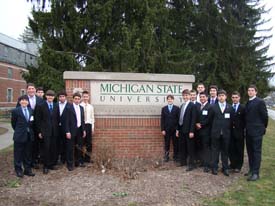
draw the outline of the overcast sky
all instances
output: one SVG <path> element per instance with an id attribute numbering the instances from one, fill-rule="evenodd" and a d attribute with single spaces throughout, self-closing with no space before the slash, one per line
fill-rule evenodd
<path id="1" fill-rule="evenodd" d="M 17 39 L 23 32 L 28 23 L 28 18 L 31 14 L 30 13 L 32 6 L 32 4 L 26 0 L 0 0 L 0 32 Z M 270 21 L 269 25 L 274 27 L 272 31 L 272 34 L 274 34 L 274 37 L 269 41 L 270 45 L 270 48 L 268 54 L 271 56 L 275 56 L 275 5 L 275 0 L 262 0 L 263 4 L 267 4 L 267 8 L 272 8 L 272 10 L 266 18 L 271 18 L 271 23 Z"/>

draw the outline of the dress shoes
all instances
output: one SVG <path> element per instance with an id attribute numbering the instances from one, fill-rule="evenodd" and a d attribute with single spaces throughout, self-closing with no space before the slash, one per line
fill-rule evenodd
<path id="1" fill-rule="evenodd" d="M 241 170 L 239 169 L 234 169 L 234 173 L 240 173 Z"/>
<path id="2" fill-rule="evenodd" d="M 59 169 L 55 166 L 49 166 L 48 169 L 53 170 L 57 170 Z"/>
<path id="3" fill-rule="evenodd" d="M 43 174 L 48 174 L 49 173 L 49 169 L 47 168 L 43 168 Z"/>
<path id="4" fill-rule="evenodd" d="M 33 171 L 31 170 L 26 171 L 25 169 L 24 174 L 24 175 L 29 176 L 35 176 L 35 173 L 31 172 Z"/>
<path id="5" fill-rule="evenodd" d="M 16 176 L 20 178 L 23 178 L 24 175 L 22 171 L 16 171 Z"/>
<path id="6" fill-rule="evenodd" d="M 203 172 L 208 173 L 210 170 L 208 167 L 204 167 Z"/>
<path id="7" fill-rule="evenodd" d="M 250 172 L 249 170 L 248 172 L 243 175 L 246 176 L 251 176 L 252 174 L 251 170 Z"/>
<path id="8" fill-rule="evenodd" d="M 73 171 L 73 167 L 71 166 L 67 166 L 68 171 Z"/>
<path id="9" fill-rule="evenodd" d="M 223 173 L 225 176 L 229 176 L 229 172 L 228 169 L 224 169 L 223 172 Z"/>
<path id="10" fill-rule="evenodd" d="M 251 175 L 247 180 L 248 181 L 255 181 L 259 179 L 259 175 L 255 174 Z"/>
<path id="11" fill-rule="evenodd" d="M 189 171 L 191 171 L 195 168 L 192 166 L 188 166 L 186 169 L 187 173 Z"/>
<path id="12" fill-rule="evenodd" d="M 80 163 L 79 166 L 80 167 L 85 167 L 85 164 L 84 163 Z"/>
<path id="13" fill-rule="evenodd" d="M 39 164 L 38 163 L 34 163 L 33 166 L 34 169 L 39 169 Z"/>
<path id="14" fill-rule="evenodd" d="M 212 173 L 213 175 L 217 175 L 218 174 L 218 170 L 216 169 L 212 169 Z"/>

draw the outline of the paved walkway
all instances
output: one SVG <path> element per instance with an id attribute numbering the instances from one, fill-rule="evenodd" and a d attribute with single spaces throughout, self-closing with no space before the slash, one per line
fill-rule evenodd
<path id="1" fill-rule="evenodd" d="M 2 127 L 8 129 L 8 132 L 4 133 L 5 134 L 0 135 L 0 150 L 5 148 L 13 144 L 13 130 L 10 123 L 8 122 L 0 122 L 0 127 Z"/>

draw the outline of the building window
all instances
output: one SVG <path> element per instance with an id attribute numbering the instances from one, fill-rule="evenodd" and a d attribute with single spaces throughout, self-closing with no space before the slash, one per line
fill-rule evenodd
<path id="1" fill-rule="evenodd" d="M 21 89 L 20 92 L 20 94 L 21 96 L 26 94 L 26 93 L 25 89 Z"/>
<path id="2" fill-rule="evenodd" d="M 7 91 L 7 102 L 12 102 L 13 100 L 13 89 L 12 88 L 8 88 Z"/>
<path id="3" fill-rule="evenodd" d="M 12 79 L 13 77 L 13 72 L 12 68 L 8 68 L 8 78 Z"/>

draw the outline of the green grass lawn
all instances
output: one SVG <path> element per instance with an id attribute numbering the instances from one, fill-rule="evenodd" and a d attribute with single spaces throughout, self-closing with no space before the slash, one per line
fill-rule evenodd
<path id="1" fill-rule="evenodd" d="M 266 135 L 264 136 L 263 147 L 262 162 L 260 174 L 260 180 L 253 182 L 248 182 L 245 177 L 242 178 L 235 184 L 226 192 L 222 196 L 212 199 L 208 199 L 203 202 L 203 205 L 220 206 L 275 206 L 275 121 L 269 119 L 269 124 Z"/>

